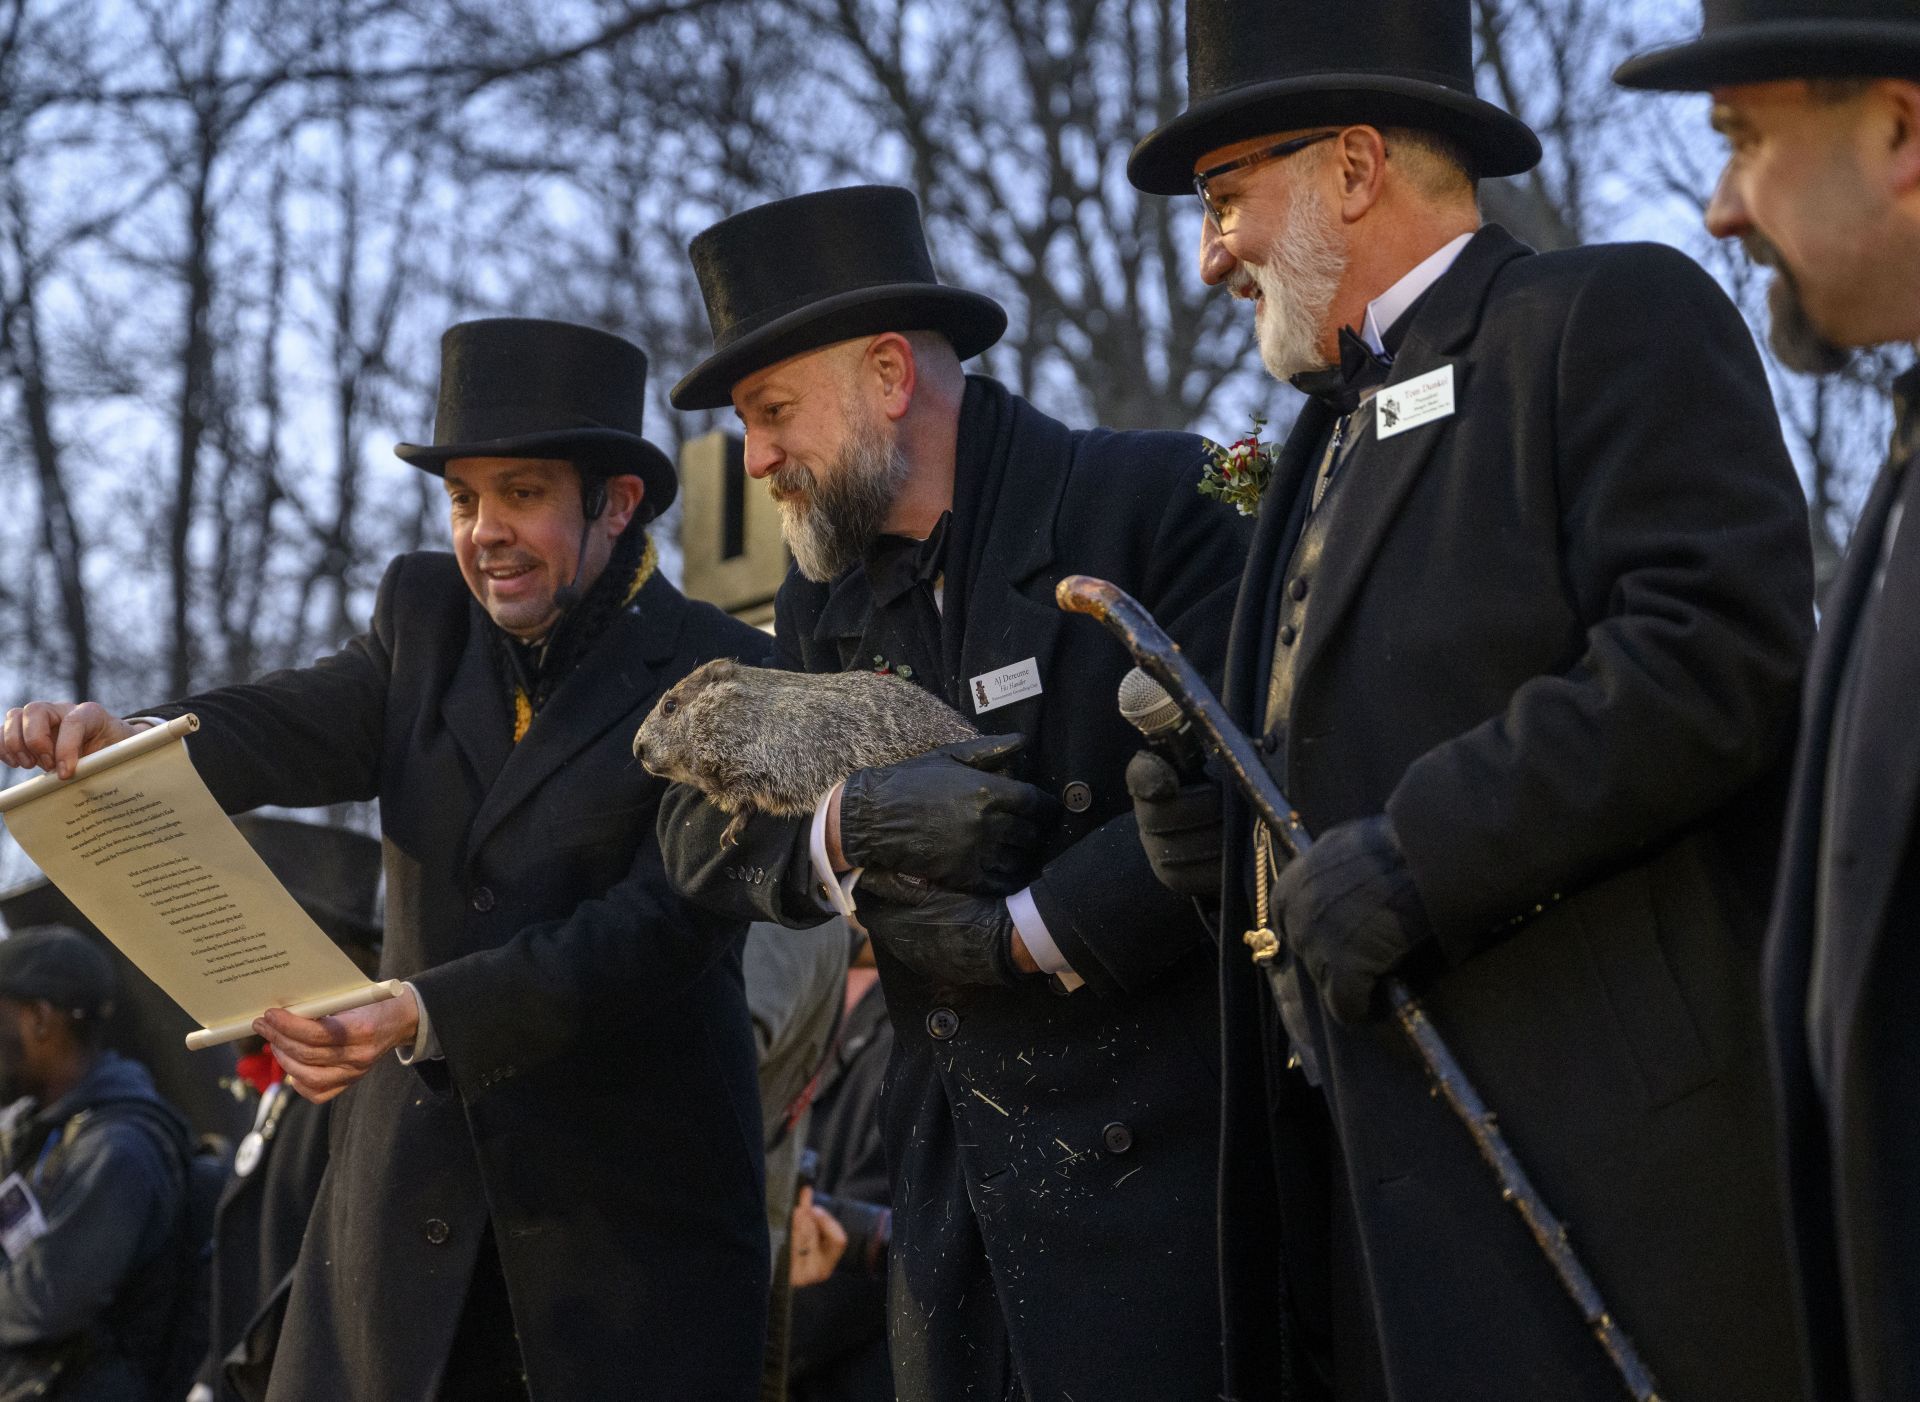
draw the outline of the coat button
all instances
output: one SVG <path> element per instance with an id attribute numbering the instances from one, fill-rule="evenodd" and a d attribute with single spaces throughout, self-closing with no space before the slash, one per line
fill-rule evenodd
<path id="1" fill-rule="evenodd" d="M 1062 801 L 1068 810 L 1075 813 L 1085 812 L 1091 805 L 1092 799 L 1090 787 L 1082 781 L 1072 781 L 1065 786 L 1062 792 Z"/>
<path id="2" fill-rule="evenodd" d="M 952 1009 L 947 1007 L 938 1007 L 928 1014 L 926 1024 L 929 1035 L 937 1040 L 946 1040 L 951 1038 L 957 1033 L 960 1023 L 959 1015 Z"/>
<path id="3" fill-rule="evenodd" d="M 438 1245 L 444 1244 L 450 1236 L 450 1230 L 447 1223 L 439 1219 L 429 1219 L 425 1225 L 424 1233 L 427 1241 L 431 1244 Z"/>
<path id="4" fill-rule="evenodd" d="M 1261 737 L 1258 743 L 1261 751 L 1267 754 L 1276 754 L 1280 746 L 1280 737 L 1277 731 L 1267 733 Z"/>
<path id="5" fill-rule="evenodd" d="M 489 887 L 483 885 L 475 888 L 471 896 L 471 904 L 474 910 L 483 913 L 489 912 L 494 906 L 495 902 L 494 895 Z"/>
<path id="6" fill-rule="evenodd" d="M 1292 624 L 1283 624 L 1278 631 L 1278 641 L 1283 646 L 1291 646 L 1298 636 L 1297 631 Z"/>
<path id="7" fill-rule="evenodd" d="M 1305 599 L 1309 591 L 1309 583 L 1305 577 L 1296 577 L 1289 586 L 1289 593 L 1292 599 L 1297 602 Z"/>
<path id="8" fill-rule="evenodd" d="M 1108 1152 L 1116 1155 L 1128 1152 L 1133 1144 L 1133 1134 L 1128 1126 L 1120 1122 L 1113 1122 L 1103 1127 L 1102 1138 L 1104 1146 Z"/>

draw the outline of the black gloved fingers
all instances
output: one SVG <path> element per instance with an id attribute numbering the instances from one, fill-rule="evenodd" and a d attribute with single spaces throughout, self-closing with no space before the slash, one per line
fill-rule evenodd
<path id="1" fill-rule="evenodd" d="M 1025 736 L 1015 734 L 984 735 L 938 747 L 927 753 L 945 756 L 969 767 L 986 770 L 996 769 L 1003 765 L 1026 744 Z"/>
<path id="2" fill-rule="evenodd" d="M 1151 750 L 1140 750 L 1132 757 L 1125 772 L 1125 784 L 1130 797 L 1138 803 L 1163 803 L 1174 799 L 1181 789 L 1180 776 L 1171 763 L 1161 755 Z"/>
<path id="3" fill-rule="evenodd" d="M 922 878 L 901 872 L 870 869 L 863 871 L 856 887 L 855 896 L 857 901 L 863 901 L 870 896 L 889 903 L 911 908 L 922 906 L 941 889 Z"/>

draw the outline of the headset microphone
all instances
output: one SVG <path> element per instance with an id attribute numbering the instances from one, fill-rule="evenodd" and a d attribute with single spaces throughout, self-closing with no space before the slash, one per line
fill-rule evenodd
<path id="1" fill-rule="evenodd" d="M 572 579 L 554 593 L 554 607 L 563 614 L 579 603 L 582 596 L 579 581 L 586 550 L 593 524 L 603 513 L 607 504 L 608 486 L 606 478 L 597 477 L 589 478 L 583 473 L 582 489 L 583 523 L 577 546 L 575 571 Z"/>

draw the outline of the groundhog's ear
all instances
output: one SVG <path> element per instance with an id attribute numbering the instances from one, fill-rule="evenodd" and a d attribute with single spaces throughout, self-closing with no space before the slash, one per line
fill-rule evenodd
<path id="1" fill-rule="evenodd" d="M 730 680 L 739 668 L 735 659 L 721 658 L 712 661 L 707 665 L 708 679 L 716 682 Z"/>

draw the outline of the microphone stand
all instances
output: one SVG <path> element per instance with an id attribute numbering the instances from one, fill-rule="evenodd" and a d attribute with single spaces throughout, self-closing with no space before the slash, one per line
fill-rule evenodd
<path id="1" fill-rule="evenodd" d="M 1398 978 L 1385 980 L 1386 994 L 1402 1029 L 1497 1178 L 1502 1197 L 1518 1210 L 1535 1242 L 1636 1402 L 1660 1402 L 1654 1378 L 1569 1242 L 1566 1227 L 1551 1210 L 1505 1140 L 1496 1119 L 1409 988 Z M 1257 817 L 1295 857 L 1309 850 L 1313 842 L 1299 816 L 1267 772 L 1252 743 L 1228 715 L 1203 678 L 1143 606 L 1113 583 L 1082 574 L 1062 578 L 1055 591 L 1060 609 L 1093 617 L 1124 643 L 1141 669 L 1160 683 L 1191 720 L 1231 781 L 1252 806 Z M 1279 997 L 1278 945 L 1267 931 L 1268 938 L 1255 945 L 1253 954 Z"/>

